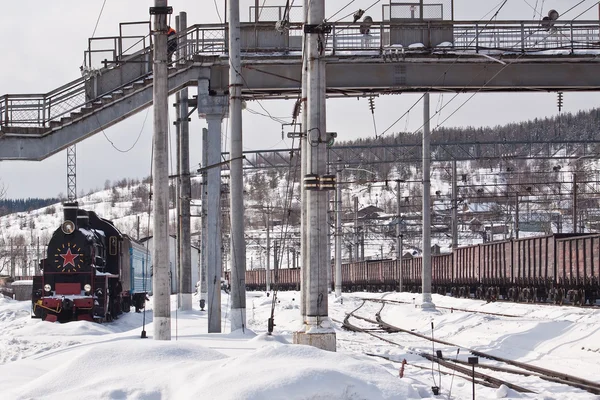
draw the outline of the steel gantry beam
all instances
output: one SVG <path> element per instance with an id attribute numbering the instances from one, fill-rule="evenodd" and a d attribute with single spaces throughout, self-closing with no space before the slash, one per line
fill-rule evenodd
<path id="1" fill-rule="evenodd" d="M 432 161 L 445 162 L 454 160 L 458 161 L 477 160 L 516 160 L 533 159 L 574 160 L 599 156 L 598 149 L 600 138 L 592 140 L 552 141 L 539 142 L 533 141 L 512 141 L 468 142 L 459 143 L 445 142 L 431 142 Z M 342 145 L 330 147 L 330 160 L 337 160 L 332 165 L 356 166 L 389 163 L 411 163 L 420 162 L 422 158 L 421 143 L 405 144 L 390 144 L 386 143 L 370 145 Z M 244 169 L 250 170 L 254 169 L 285 168 L 295 167 L 299 156 L 299 149 L 244 150 Z M 229 152 L 222 152 L 222 160 L 229 160 Z"/>

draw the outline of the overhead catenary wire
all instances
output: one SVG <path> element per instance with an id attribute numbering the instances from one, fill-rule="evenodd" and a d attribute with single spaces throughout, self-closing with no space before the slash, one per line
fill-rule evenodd
<path id="1" fill-rule="evenodd" d="M 512 65 L 524 56 L 527 53 L 523 53 L 510 62 L 503 65 L 502 68 L 491 77 L 485 81 L 485 83 L 481 86 L 455 110 L 439 124 L 431 130 L 431 134 L 440 127 L 477 94 L 480 92 L 501 73 L 507 68 Z M 439 111 L 440 111 L 450 104 L 462 91 L 458 91 L 449 102 L 444 105 Z M 538 44 L 547 40 L 553 35 L 550 32 L 546 37 L 536 42 Z M 533 31 L 526 37 L 520 40 L 517 44 L 522 42 L 538 31 Z M 563 15 L 574 9 L 578 5 L 584 2 L 584 0 L 572 7 L 562 14 Z M 425 126 L 425 121 L 420 127 L 413 132 L 413 136 Z M 424 96 L 423 94 L 411 108 L 415 106 Z M 584 13 L 581 13 L 570 21 L 573 21 Z M 437 111 L 434 115 L 429 117 L 429 122 L 437 113 Z M 493 19 L 497 15 L 500 10 L 500 8 L 492 18 Z M 502 6 L 506 5 L 506 0 L 505 0 Z M 483 73 L 482 69 L 479 74 Z M 600 3 L 599 0 L 596 4 Z M 475 79 L 476 76 L 471 79 Z M 429 89 L 428 91 L 425 93 L 429 93 Z"/>
<path id="2" fill-rule="evenodd" d="M 217 4 L 216 0 L 213 0 L 216 12 L 219 19 L 219 22 L 222 23 L 223 23 L 220 13 L 219 8 Z"/>
<path id="3" fill-rule="evenodd" d="M 106 4 L 106 0 L 104 0 L 100 11 L 98 17 L 92 34 L 92 38 L 94 38 L 100 20 L 104 9 Z"/>
<path id="4" fill-rule="evenodd" d="M 386 133 L 394 126 L 418 104 L 419 104 L 424 97 L 432 90 L 428 89 L 427 91 L 420 96 L 418 100 L 414 102 L 412 106 L 386 129 L 380 134 L 375 138 L 380 138 Z M 486 23 L 483 28 L 479 30 L 475 36 L 469 43 L 467 46 L 468 47 L 477 40 L 479 36 L 483 33 L 486 28 L 496 17 L 502 9 L 506 4 L 508 0 L 502 0 L 501 4 L 494 14 Z M 450 69 L 457 63 L 462 56 L 462 54 L 459 54 L 446 70 L 438 77 L 432 86 L 438 83 L 441 79 L 445 79 L 445 76 Z M 490 13 L 488 12 L 486 16 Z"/>

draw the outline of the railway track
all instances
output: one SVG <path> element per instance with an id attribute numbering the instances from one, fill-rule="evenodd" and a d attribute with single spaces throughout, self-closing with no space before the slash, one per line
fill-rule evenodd
<path id="1" fill-rule="evenodd" d="M 452 311 L 458 311 L 476 313 L 487 315 L 495 316 L 499 316 L 513 318 L 518 318 L 523 316 L 509 314 L 497 313 L 474 310 L 465 309 L 453 307 L 436 306 L 437 309 L 444 309 Z M 366 300 L 374 302 L 391 303 L 404 304 L 413 305 L 413 303 L 405 301 L 396 300 L 378 299 L 368 299 Z"/>
<path id="2" fill-rule="evenodd" d="M 396 303 L 395 301 L 381 300 L 375 301 L 381 303 L 381 308 L 375 315 L 375 320 L 354 314 L 369 300 L 365 300 L 359 307 L 347 315 L 342 325 L 349 330 L 365 333 L 404 349 L 410 353 L 418 355 L 426 359 L 470 377 L 472 371 L 466 367 L 472 365 L 460 360 L 446 358 L 424 352 L 416 352 L 388 339 L 375 334 L 374 331 L 366 330 L 350 323 L 348 319 L 352 317 L 370 323 L 389 333 L 405 333 L 432 342 L 462 349 L 478 357 L 500 362 L 520 369 L 509 368 L 482 363 L 475 366 L 479 369 L 486 369 L 499 372 L 536 377 L 544 380 L 577 388 L 595 394 L 600 394 L 600 384 L 598 383 L 567 374 L 528 364 L 492 355 L 452 343 L 447 341 L 434 338 L 389 324 L 381 319 L 380 314 L 387 303 Z M 502 384 L 517 391 L 525 393 L 533 391 L 476 371 L 475 377 L 482 381 L 498 387 Z"/>

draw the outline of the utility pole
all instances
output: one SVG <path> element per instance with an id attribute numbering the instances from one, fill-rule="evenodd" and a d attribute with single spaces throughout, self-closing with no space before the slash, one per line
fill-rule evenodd
<path id="1" fill-rule="evenodd" d="M 396 184 L 397 215 L 396 234 L 396 253 L 398 269 L 399 283 L 399 292 L 403 292 L 403 282 L 402 265 L 403 243 L 403 237 L 401 227 L 401 221 L 402 217 L 401 212 L 401 181 L 397 179 Z"/>
<path id="2" fill-rule="evenodd" d="M 452 231 L 452 250 L 456 249 L 458 246 L 458 217 L 457 213 L 458 205 L 458 199 L 457 176 L 457 162 L 454 158 L 452 161 L 452 190 L 451 209 Z"/>
<path id="3" fill-rule="evenodd" d="M 430 96 L 427 91 L 424 95 L 424 127 L 422 144 L 423 158 L 423 189 L 422 220 L 423 239 L 422 276 L 422 302 L 421 307 L 424 309 L 430 309 L 435 308 L 432 298 L 431 292 L 432 280 L 431 253 L 431 226 L 430 193 L 430 163 L 431 159 L 430 144 L 431 133 L 430 130 Z"/>
<path id="4" fill-rule="evenodd" d="M 153 307 L 154 335 L 154 340 L 171 340 L 170 302 L 168 229 L 169 223 L 168 213 L 169 209 L 168 154 L 168 79 L 167 70 L 168 66 L 167 53 L 167 15 L 173 13 L 166 0 L 155 0 L 155 6 L 150 8 L 150 12 L 154 17 L 154 66 L 153 73 L 154 77 L 153 94 L 154 116 L 153 153 L 153 199 L 154 219 L 153 223 L 154 237 L 153 272 L 153 291 L 154 303 Z"/>
<path id="5" fill-rule="evenodd" d="M 515 220 L 514 224 L 515 228 L 515 238 L 519 240 L 519 196 L 518 192 L 516 193 L 515 194 Z"/>
<path id="6" fill-rule="evenodd" d="M 176 131 L 176 156 L 175 154 L 176 168 L 175 202 L 176 220 L 176 264 L 175 266 L 176 276 L 172 278 L 172 285 L 176 289 L 171 292 L 177 294 L 177 306 L 179 310 L 181 306 L 180 299 L 182 266 L 181 258 L 182 248 L 181 226 L 182 222 L 181 197 L 182 188 L 181 165 L 181 123 L 182 117 L 180 104 L 181 92 L 175 93 L 175 103 L 174 105 L 176 117 L 173 123 Z M 180 16 L 175 16 L 176 31 L 180 33 Z"/>
<path id="7" fill-rule="evenodd" d="M 358 217 L 358 197 L 354 197 L 353 199 L 354 203 L 354 231 L 355 255 L 356 261 L 360 261 L 359 254 L 359 238 Z"/>
<path id="8" fill-rule="evenodd" d="M 270 234 L 270 210 L 271 209 L 267 208 L 266 219 L 266 250 L 267 254 L 266 259 L 266 291 L 270 293 L 271 287 L 270 270 L 271 256 L 270 258 L 271 253 Z"/>
<path id="9" fill-rule="evenodd" d="M 191 190 L 191 183 L 189 165 L 189 144 L 188 89 L 184 88 L 179 93 L 179 102 L 178 106 L 179 114 L 179 141 L 178 148 L 179 157 L 178 164 L 180 168 L 178 172 L 180 184 L 179 196 L 180 225 L 178 234 L 180 254 L 179 295 L 179 310 L 192 310 L 192 294 L 193 290 L 192 275 L 191 248 L 191 217 L 190 212 Z M 178 45 L 179 59 L 187 59 L 187 54 L 186 37 L 182 36 Z M 179 25 L 178 32 L 185 32 L 187 29 L 187 12 L 180 12 L 179 17 Z"/>
<path id="10" fill-rule="evenodd" d="M 230 199 L 231 259 L 231 331 L 245 329 L 246 323 L 246 297 L 245 288 L 246 254 L 244 231 L 243 170 L 242 119 L 242 91 L 240 21 L 240 11 L 239 0 L 229 0 L 229 60 L 230 64 L 229 73 L 230 127 L 230 155 L 232 160 L 230 164 Z"/>
<path id="11" fill-rule="evenodd" d="M 335 296 L 340 298 L 342 291 L 341 265 L 342 251 L 342 214 L 341 181 L 342 175 L 339 166 L 340 159 L 338 159 L 338 168 L 336 172 L 336 181 L 335 204 L 335 238 L 334 236 L 335 244 Z"/>
<path id="12" fill-rule="evenodd" d="M 39 268 L 40 260 L 40 244 L 39 235 L 37 238 L 36 263 L 35 268 L 35 276 L 40 275 L 40 266 Z"/>
<path id="13" fill-rule="evenodd" d="M 306 344 L 325 350 L 336 351 L 336 334 L 328 315 L 328 292 L 327 271 L 331 260 L 327 260 L 328 232 L 327 218 L 328 204 L 328 195 L 324 185 L 326 173 L 327 144 L 329 139 L 326 128 L 326 98 L 325 63 L 323 59 L 326 42 L 326 32 L 324 0 L 305 0 L 304 5 L 307 18 L 304 28 L 304 58 L 307 62 L 307 70 L 302 73 L 307 75 L 307 107 L 303 110 L 307 117 L 307 123 L 303 128 L 306 134 L 306 158 L 307 170 L 303 177 L 306 197 L 306 225 L 303 230 L 306 259 L 303 288 L 306 295 L 302 329 L 293 335 L 295 344 Z"/>
<path id="14" fill-rule="evenodd" d="M 13 245 L 13 240 L 11 237 L 10 242 L 10 267 L 11 265 L 10 272 L 10 276 L 14 279 L 16 275 L 16 272 L 15 267 L 16 269 L 15 262 L 15 253 Z"/>
<path id="15" fill-rule="evenodd" d="M 577 174 L 573 172 L 572 189 L 572 224 L 573 228 L 572 232 L 577 233 L 578 216 L 577 213 Z"/>

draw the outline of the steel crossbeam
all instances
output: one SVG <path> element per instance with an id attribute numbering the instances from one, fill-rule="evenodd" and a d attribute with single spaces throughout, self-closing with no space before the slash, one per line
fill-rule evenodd
<path id="1" fill-rule="evenodd" d="M 455 160 L 459 161 L 474 160 L 507 160 L 532 159 L 575 160 L 597 156 L 600 157 L 597 151 L 600 138 L 593 140 L 554 141 L 536 142 L 534 138 L 530 141 L 492 142 L 464 142 L 460 143 L 444 142 L 431 142 L 432 161 L 443 162 Z M 331 165 L 342 165 L 350 167 L 387 163 L 395 164 L 420 162 L 422 155 L 420 143 L 410 144 L 342 145 L 329 147 L 330 155 Z M 299 156 L 299 149 L 272 149 L 268 150 L 258 150 L 244 151 L 245 160 L 244 169 L 250 170 L 254 169 L 285 168 L 295 167 L 295 158 Z M 229 160 L 229 152 L 222 152 L 222 160 Z M 290 164 L 290 154 L 293 160 Z"/>

